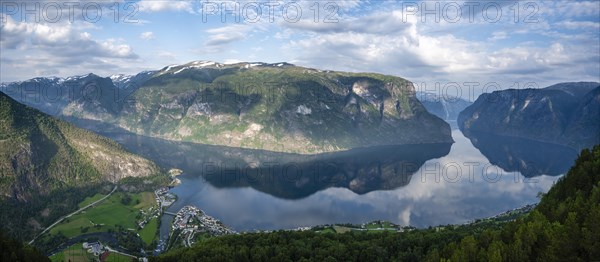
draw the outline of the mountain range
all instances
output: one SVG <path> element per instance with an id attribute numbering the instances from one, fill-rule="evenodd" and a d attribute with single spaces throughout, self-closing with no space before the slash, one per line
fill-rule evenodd
<path id="1" fill-rule="evenodd" d="M 185 64 L 168 66 L 156 71 L 145 71 L 133 76 L 116 75 L 104 78 L 93 74 L 66 78 L 36 78 L 26 81 L 2 84 L 2 89 L 16 100 L 53 115 L 66 118 L 76 124 L 78 119 L 95 120 L 142 135 L 172 140 L 283 152 L 310 154 L 347 150 L 352 148 L 387 145 L 435 143 L 451 143 L 450 126 L 441 119 L 429 113 L 417 99 L 412 83 L 399 77 L 370 73 L 352 73 L 320 70 L 296 66 L 286 63 L 245 63 L 227 64 L 205 61 L 196 61 Z"/>

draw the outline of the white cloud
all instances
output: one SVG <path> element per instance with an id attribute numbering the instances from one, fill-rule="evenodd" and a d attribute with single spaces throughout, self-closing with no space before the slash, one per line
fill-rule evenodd
<path id="1" fill-rule="evenodd" d="M 2 48 L 12 49 L 19 48 L 23 50 L 31 49 L 44 50 L 50 54 L 57 55 L 81 55 L 80 59 L 84 59 L 92 55 L 102 57 L 137 58 L 137 54 L 135 54 L 130 46 L 125 44 L 118 44 L 116 40 L 110 39 L 103 41 L 93 40 L 89 32 L 80 32 L 73 27 L 70 23 L 54 24 L 17 22 L 7 15 L 6 23 L 0 28 Z M 9 35 L 10 39 L 5 38 Z"/>
<path id="2" fill-rule="evenodd" d="M 150 40 L 155 39 L 154 33 L 149 31 L 148 32 L 144 32 L 140 34 L 140 38 L 144 40 Z"/>
<path id="3" fill-rule="evenodd" d="M 206 44 L 212 45 L 216 45 L 225 44 L 235 40 L 243 39 L 252 28 L 253 27 L 245 25 L 239 24 L 230 25 L 206 30 L 209 35 L 209 38 Z"/>

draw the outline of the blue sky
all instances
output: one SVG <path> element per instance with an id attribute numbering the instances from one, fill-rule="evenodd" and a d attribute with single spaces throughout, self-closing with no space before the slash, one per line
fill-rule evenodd
<path id="1" fill-rule="evenodd" d="M 225 63 L 240 61 L 287 62 L 302 66 L 333 70 L 376 72 L 401 76 L 429 89 L 451 83 L 464 84 L 474 82 L 482 86 L 493 82 L 502 88 L 532 86 L 543 87 L 557 82 L 576 81 L 600 81 L 600 1 L 353 1 L 209 1 L 84 1 L 72 8 L 73 17 L 63 2 L 41 1 L 3 1 L 0 6 L 0 81 L 17 81 L 39 76 L 56 76 L 63 77 L 93 72 L 102 76 L 117 74 L 134 74 L 140 71 L 158 69 L 171 64 L 180 64 L 198 60 L 210 60 Z M 238 13 L 239 21 L 230 12 Z M 56 16 L 59 6 L 62 16 Z M 223 12 L 227 21 L 221 21 Z"/>

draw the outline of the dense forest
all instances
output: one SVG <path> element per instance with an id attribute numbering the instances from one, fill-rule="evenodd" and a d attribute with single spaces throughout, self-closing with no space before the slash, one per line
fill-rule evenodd
<path id="1" fill-rule="evenodd" d="M 30 246 L 26 245 L 19 241 L 14 239 L 7 236 L 0 230 L 0 261 L 19 261 L 34 262 L 51 261 L 44 254 L 40 252 L 36 249 Z"/>
<path id="2" fill-rule="evenodd" d="M 547 194 L 543 195 L 540 204 L 530 213 L 513 221 L 501 224 L 494 223 L 435 228 L 402 232 L 351 232 L 342 234 L 307 231 L 279 231 L 268 233 L 251 233 L 239 235 L 232 235 L 209 239 L 190 248 L 174 250 L 151 259 L 155 261 L 589 261 L 600 258 L 600 144 L 592 150 L 583 150 L 575 164 L 567 174 L 557 182 Z"/>

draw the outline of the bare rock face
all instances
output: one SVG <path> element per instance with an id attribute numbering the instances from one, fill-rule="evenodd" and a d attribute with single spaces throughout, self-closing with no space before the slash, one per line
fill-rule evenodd
<path id="1" fill-rule="evenodd" d="M 458 120 L 459 127 L 469 136 L 469 132 L 482 132 L 500 135 L 524 138 L 569 146 L 578 151 L 584 148 L 588 148 L 600 143 L 600 84 L 582 82 L 580 83 L 567 83 L 559 84 L 542 89 L 504 90 L 482 95 L 470 106 L 460 113 Z"/>

